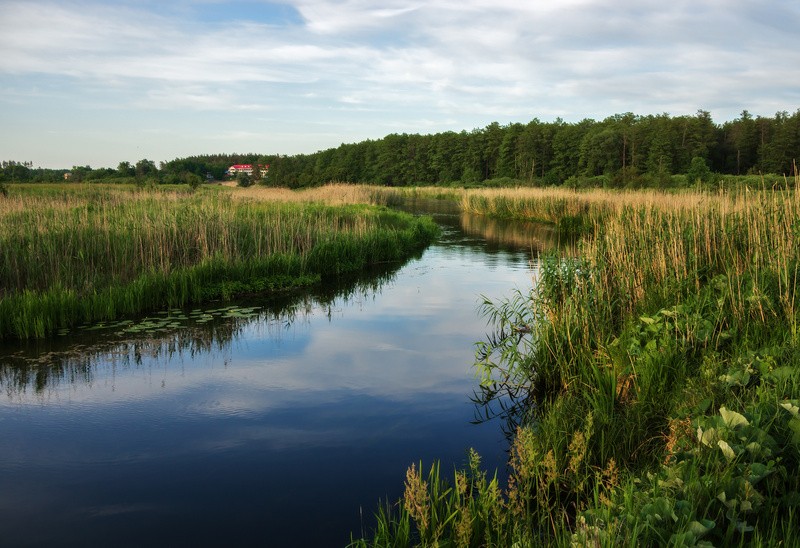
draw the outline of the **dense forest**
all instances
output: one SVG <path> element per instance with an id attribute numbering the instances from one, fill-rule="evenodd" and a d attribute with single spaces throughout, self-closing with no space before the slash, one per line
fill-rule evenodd
<path id="1" fill-rule="evenodd" d="M 290 155 L 224 154 L 184 157 L 156 166 L 153 161 L 121 162 L 117 169 L 92 169 L 88 166 L 75 166 L 70 173 L 71 180 L 84 181 L 113 178 L 155 179 L 160 182 L 198 182 L 190 177 L 224 179 L 226 169 L 233 163 L 270 164 L 269 174 L 261 182 L 274 186 L 305 187 L 333 181 L 374 183 L 394 186 L 424 184 L 467 184 L 511 180 L 542 186 L 666 187 L 702 179 L 713 180 L 713 174 L 739 175 L 752 174 L 793 174 L 800 149 L 800 109 L 793 113 L 779 112 L 773 117 L 753 116 L 746 110 L 735 120 L 716 125 L 707 111 L 699 111 L 693 116 L 616 114 L 601 121 L 586 119 L 573 124 L 562 121 L 501 124 L 495 122 L 473 131 L 445 132 L 431 135 L 396 134 L 308 154 Z M 62 180 L 66 171 L 38 169 L 16 162 L 5 162 L 3 172 L 5 182 Z"/>

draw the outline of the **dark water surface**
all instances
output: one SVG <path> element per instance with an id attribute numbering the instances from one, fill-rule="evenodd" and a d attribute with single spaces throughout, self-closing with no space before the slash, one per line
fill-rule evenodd
<path id="1" fill-rule="evenodd" d="M 31 346 L 4 343 L 0 355 L 0 544 L 10 546 L 341 546 L 370 527 L 379 499 L 395 501 L 402 493 L 405 469 L 413 462 L 441 459 L 443 472 L 464 464 L 469 446 L 479 450 L 488 468 L 503 467 L 506 444 L 499 423 L 470 424 L 476 410 L 469 399 L 478 384 L 472 366 L 475 342 L 486 338 L 486 320 L 477 313 L 481 295 L 496 299 L 531 286 L 531 245 L 545 245 L 547 236 L 521 225 L 513 226 L 459 214 L 446 207 L 434 217 L 443 225 L 443 237 L 420 257 L 355 280 L 346 280 L 308 295 L 236 304 L 256 309 L 219 311 L 228 304 L 211 304 L 213 321 L 200 321 L 188 311 L 172 313 L 184 327 L 132 334 L 117 326 L 71 334 Z"/>

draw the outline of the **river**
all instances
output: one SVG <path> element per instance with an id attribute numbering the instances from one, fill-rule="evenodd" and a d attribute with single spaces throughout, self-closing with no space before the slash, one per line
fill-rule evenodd
<path id="1" fill-rule="evenodd" d="M 379 500 L 395 501 L 402 494 L 405 471 L 411 463 L 441 460 L 443 473 L 464 464 L 470 446 L 482 455 L 486 469 L 503 468 L 507 443 L 499 423 L 472 424 L 476 410 L 470 399 L 478 383 L 473 369 L 474 343 L 487 337 L 487 323 L 478 310 L 482 295 L 496 300 L 532 284 L 532 251 L 547 244 L 548 234 L 528 225 L 502 223 L 458 213 L 450 204 L 424 205 L 442 227 L 442 237 L 418 257 L 310 292 L 242 303 L 214 303 L 199 310 L 165 312 L 148 320 L 82 328 L 51 340 L 25 344 L 4 343 L 0 353 L 0 543 L 10 546 L 342 546 L 371 527 Z"/>

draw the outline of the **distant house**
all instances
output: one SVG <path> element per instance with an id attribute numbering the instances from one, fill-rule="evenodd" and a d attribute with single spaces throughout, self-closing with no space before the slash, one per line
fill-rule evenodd
<path id="1" fill-rule="evenodd" d="M 65 181 L 68 180 L 70 180 L 72 176 L 72 174 L 71 172 L 67 172 L 65 173 L 64 173 L 63 177 Z"/>
<path id="2" fill-rule="evenodd" d="M 240 173 L 244 173 L 248 175 L 252 175 L 253 171 L 252 164 L 236 164 L 231 166 L 230 166 L 227 172 L 230 176 L 235 176 Z"/>
<path id="3" fill-rule="evenodd" d="M 234 177 L 238 174 L 243 173 L 249 176 L 252 176 L 254 171 L 252 164 L 235 164 L 230 166 L 227 172 L 229 176 Z M 269 169 L 269 164 L 265 165 L 258 165 L 261 177 L 265 176 Z"/>

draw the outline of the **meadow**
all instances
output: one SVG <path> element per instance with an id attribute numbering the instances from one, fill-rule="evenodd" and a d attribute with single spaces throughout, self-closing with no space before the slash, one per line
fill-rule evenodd
<path id="1" fill-rule="evenodd" d="M 437 232 L 433 222 L 367 204 L 371 194 L 343 185 L 299 192 L 259 189 L 248 190 L 206 186 L 195 192 L 184 186 L 139 189 L 134 186 L 57 184 L 53 185 L 9 185 L 8 195 L 0 199 L 0 338 L 38 338 L 52 335 L 74 326 L 250 293 L 276 291 L 319 282 L 322 278 L 362 268 L 367 264 L 404 259 L 431 241 Z"/>
<path id="2" fill-rule="evenodd" d="M 520 189 L 468 190 L 458 194 L 464 209 L 487 214 L 580 226 L 578 253 L 541 256 L 535 286 L 502 302 L 484 302 L 483 309 L 494 333 L 476 347 L 476 367 L 481 380 L 480 399 L 488 415 L 499 414 L 511 433 L 507 484 L 480 466 L 480 456 L 473 452 L 465 469 L 443 470 L 438 463 L 415 463 L 406 472 L 404 497 L 398 502 L 384 501 L 377 511 L 378 525 L 369 537 L 352 541 L 354 546 L 761 546 L 796 545 L 800 499 L 800 344 L 798 329 L 800 259 L 800 182 L 796 178 L 777 188 L 738 187 L 735 191 L 627 192 Z"/>

